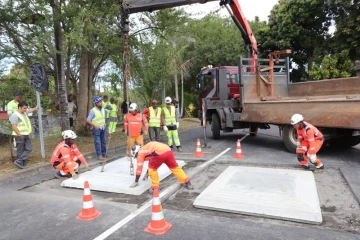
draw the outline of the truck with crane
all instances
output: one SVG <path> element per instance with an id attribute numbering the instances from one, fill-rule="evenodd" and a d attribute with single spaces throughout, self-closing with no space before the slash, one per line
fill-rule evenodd
<path id="1" fill-rule="evenodd" d="M 269 129 L 271 124 L 278 126 L 286 148 L 293 153 L 296 149 L 296 131 L 290 124 L 290 118 L 295 113 L 300 113 L 323 133 L 326 141 L 332 146 L 341 147 L 350 147 L 360 143 L 360 77 L 324 80 L 295 83 L 290 82 L 290 66 L 289 58 L 280 59 L 281 54 L 290 54 L 290 50 L 278 51 L 270 53 L 267 59 L 258 59 L 257 42 L 237 0 L 220 0 L 220 5 L 225 6 L 242 35 L 248 54 L 247 58 L 239 57 L 238 66 L 223 66 L 215 67 L 209 66 L 202 69 L 197 78 L 201 110 L 199 110 L 199 117 L 204 127 L 210 122 L 213 138 L 218 140 L 223 132 L 231 132 L 235 129 L 241 129 L 250 128 L 250 136 L 256 136 L 258 129 Z M 122 11 L 123 34 L 128 34 L 129 14 L 146 11 L 152 11 L 197 3 L 213 2 L 215 0 L 120 0 Z"/>

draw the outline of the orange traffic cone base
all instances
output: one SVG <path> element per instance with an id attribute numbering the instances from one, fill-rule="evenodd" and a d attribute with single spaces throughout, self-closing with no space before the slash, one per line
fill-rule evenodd
<path id="1" fill-rule="evenodd" d="M 99 213 L 99 211 L 95 209 L 95 212 L 94 213 L 89 215 L 84 215 L 81 211 L 79 214 L 76 218 L 76 219 L 81 220 L 92 220 L 98 217 L 101 213 L 100 211 Z"/>
<path id="2" fill-rule="evenodd" d="M 202 157 L 205 155 L 201 152 L 197 152 L 193 155 L 196 157 Z"/>
<path id="3" fill-rule="evenodd" d="M 165 221 L 165 223 L 164 227 L 160 228 L 153 228 L 150 222 L 147 227 L 144 230 L 147 232 L 152 233 L 157 235 L 161 235 L 166 233 L 172 226 L 173 225 Z"/>
<path id="4" fill-rule="evenodd" d="M 244 155 L 241 153 L 236 153 L 234 156 L 234 158 L 244 158 Z"/>

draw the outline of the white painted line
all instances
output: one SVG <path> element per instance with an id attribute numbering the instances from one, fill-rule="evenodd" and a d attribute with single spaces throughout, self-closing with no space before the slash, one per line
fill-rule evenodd
<path id="1" fill-rule="evenodd" d="M 118 230 L 123 226 L 129 222 L 144 211 L 145 210 L 151 206 L 152 206 L 152 199 L 151 199 L 138 209 L 131 213 L 126 217 L 117 223 L 100 235 L 93 240 L 103 240 Z M 218 155 L 216 156 L 212 159 L 195 168 L 194 171 L 195 171 L 192 175 L 192 176 L 196 174 L 202 170 L 205 167 L 212 163 L 218 158 L 224 154 L 232 148 L 228 148 L 222 152 Z M 180 184 L 176 183 L 167 188 L 159 194 L 160 199 L 167 195 L 168 194 L 176 191 Z"/>
<path id="2" fill-rule="evenodd" d="M 241 141 L 240 142 L 248 136 L 250 135 L 248 134 L 247 134 L 239 140 Z"/>

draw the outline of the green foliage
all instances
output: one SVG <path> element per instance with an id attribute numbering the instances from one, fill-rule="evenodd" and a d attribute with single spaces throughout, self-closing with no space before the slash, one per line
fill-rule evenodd
<path id="1" fill-rule="evenodd" d="M 325 56 L 319 64 L 315 64 L 309 74 L 314 80 L 327 79 L 346 77 L 350 77 L 352 74 L 354 70 L 353 69 L 353 64 L 351 60 L 349 58 L 349 52 L 347 51 L 343 51 L 340 53 L 335 54 L 332 56 Z"/>

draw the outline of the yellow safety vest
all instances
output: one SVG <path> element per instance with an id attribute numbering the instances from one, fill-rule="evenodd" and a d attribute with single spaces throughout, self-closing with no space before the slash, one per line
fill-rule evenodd
<path id="1" fill-rule="evenodd" d="M 7 112 L 9 116 L 9 120 L 10 118 L 10 117 L 13 113 L 17 112 L 18 108 L 18 103 L 14 100 L 10 101 L 7 105 Z"/>
<path id="2" fill-rule="evenodd" d="M 107 104 L 108 105 L 111 106 L 111 103 L 109 102 L 103 102 L 103 106 L 102 106 L 105 110 L 105 118 L 109 118 L 110 114 L 110 112 L 111 110 L 106 109 Z"/>
<path id="3" fill-rule="evenodd" d="M 95 116 L 91 121 L 95 126 L 101 127 L 106 125 L 105 120 L 105 110 L 103 106 L 100 113 L 100 110 L 96 107 L 93 108 L 93 109 Z"/>
<path id="4" fill-rule="evenodd" d="M 32 127 L 31 122 L 26 113 L 24 113 L 25 117 L 25 119 L 24 120 L 23 116 L 18 112 L 13 113 L 16 114 L 21 121 L 18 121 L 17 126 L 18 129 L 22 136 L 23 135 L 30 135 L 30 134 L 32 131 Z M 17 136 L 16 132 L 14 130 L 11 134 Z"/>
<path id="5" fill-rule="evenodd" d="M 168 126 L 176 125 L 176 121 L 175 108 L 174 106 L 171 106 L 171 114 L 169 111 L 165 106 L 164 110 L 165 120 L 165 125 Z"/>
<path id="6" fill-rule="evenodd" d="M 117 116 L 116 111 L 117 113 L 117 106 L 114 102 L 114 104 L 110 104 L 110 105 L 112 108 L 112 110 L 110 112 L 110 117 L 116 118 Z"/>
<path id="7" fill-rule="evenodd" d="M 158 107 L 157 110 L 158 110 L 156 116 L 155 113 L 155 109 L 154 111 L 153 107 L 149 107 L 150 117 L 148 126 L 151 127 L 160 127 L 161 110 L 162 109 Z"/>

